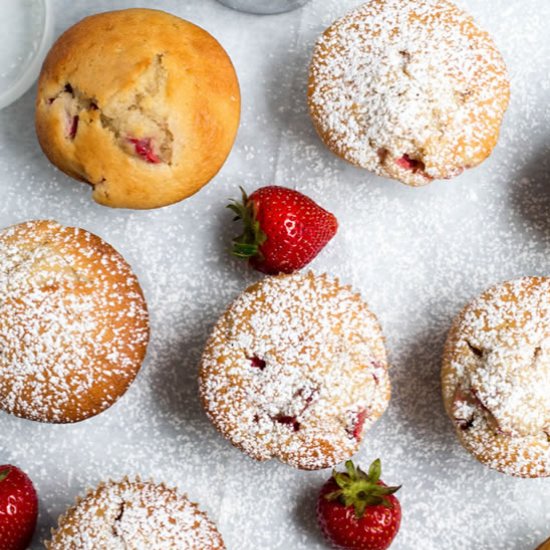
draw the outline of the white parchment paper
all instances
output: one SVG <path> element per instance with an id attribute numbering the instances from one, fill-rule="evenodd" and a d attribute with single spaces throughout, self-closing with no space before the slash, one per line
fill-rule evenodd
<path id="1" fill-rule="evenodd" d="M 30 474 L 40 494 L 40 520 L 34 548 L 38 548 L 58 517 L 81 491 L 105 478 L 136 474 L 177 485 L 214 517 L 230 550 L 325 549 L 315 523 L 316 492 L 330 472 L 302 472 L 278 463 L 254 463 L 224 441 L 208 423 L 197 400 L 196 365 L 209 330 L 228 302 L 258 276 L 226 253 L 234 231 L 225 200 L 238 194 L 238 184 L 251 189 L 270 183 L 296 187 L 335 213 L 341 223 L 337 237 L 312 265 L 314 270 L 331 272 L 361 291 L 383 324 L 392 365 L 393 397 L 388 412 L 367 437 L 357 459 L 365 465 L 380 456 L 386 482 L 402 485 L 403 524 L 394 550 L 530 550 L 550 534 L 550 480 L 521 480 L 507 477 L 481 466 L 461 448 L 443 411 L 438 379 L 443 342 L 453 317 L 468 300 L 496 281 L 523 275 L 546 274 L 550 271 L 550 61 L 550 3 L 545 0 L 460 0 L 495 37 L 506 58 L 512 78 L 512 100 L 498 148 L 486 163 L 450 182 L 438 182 L 419 190 L 369 175 L 332 156 L 319 141 L 308 119 L 305 97 L 307 67 L 315 39 L 331 21 L 359 3 L 355 0 L 314 0 L 300 11 L 265 18 L 231 11 L 212 0 L 167 0 L 136 3 L 164 9 L 201 25 L 217 37 L 232 56 L 240 78 L 243 98 L 242 122 L 236 146 L 220 175 L 197 195 L 178 205 L 150 212 L 111 210 L 91 202 L 89 189 L 57 172 L 40 152 L 33 130 L 34 89 L 0 114 L 0 227 L 34 218 L 52 218 L 96 232 L 120 250 L 136 269 L 149 302 L 153 332 L 148 357 L 139 377 L 124 398 L 104 414 L 80 424 L 68 426 L 41 425 L 0 414 L 0 463 L 16 463 Z M 128 0 L 79 2 L 54 0 L 58 33 L 89 13 L 136 5 Z"/>

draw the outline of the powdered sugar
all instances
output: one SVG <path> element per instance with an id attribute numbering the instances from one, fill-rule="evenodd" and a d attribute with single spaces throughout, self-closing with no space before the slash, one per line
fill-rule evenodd
<path id="1" fill-rule="evenodd" d="M 525 476 L 550 475 L 550 405 L 548 398 L 550 391 L 550 279 L 523 278 L 493 287 L 465 309 L 455 324 L 447 346 L 443 370 L 444 394 L 449 413 L 456 422 L 459 435 L 471 451 L 493 467 L 506 473 Z"/>
<path id="2" fill-rule="evenodd" d="M 265 279 L 253 286 L 234 302 L 215 327 L 202 359 L 201 374 L 201 395 L 208 414 L 218 429 L 236 445 L 259 461 L 275 457 L 300 468 L 313 469 L 331 466 L 348 458 L 355 452 L 364 433 L 386 408 L 390 392 L 385 350 L 381 331 L 376 319 L 357 295 L 331 278 L 309 274 Z"/>
<path id="3" fill-rule="evenodd" d="M 501 120 L 508 103 L 508 87 L 505 64 L 489 36 L 476 27 L 471 17 L 445 0 L 373 0 L 354 10 L 331 26 L 318 41 L 311 66 L 310 97 L 312 117 L 327 145 L 351 162 L 382 175 L 396 178 L 412 185 L 422 185 L 434 178 L 447 178 L 459 174 L 464 168 L 477 165 L 489 154 L 496 141 Z"/>
<path id="4" fill-rule="evenodd" d="M 154 5 L 200 24 L 221 41 L 235 63 L 243 95 L 243 117 L 236 146 L 219 176 L 200 193 L 173 207 L 147 212 L 113 211 L 90 202 L 89 190 L 52 169 L 39 150 L 33 130 L 33 93 L 0 113 L 0 226 L 27 219 L 49 217 L 96 232 L 120 250 L 136 271 L 147 297 L 153 330 L 146 363 L 125 397 L 105 412 L 85 422 L 63 426 L 33 423 L 0 413 L 0 456 L 23 467 L 36 483 L 42 506 L 33 550 L 43 549 L 41 541 L 78 494 L 101 480 L 135 474 L 166 481 L 185 490 L 216 521 L 228 548 L 243 550 L 327 550 L 314 519 L 317 492 L 331 472 L 297 470 L 275 460 L 258 464 L 233 448 L 213 429 L 197 397 L 197 369 L 209 333 L 226 306 L 260 275 L 230 258 L 231 238 L 238 232 L 224 204 L 239 196 L 238 184 L 250 192 L 262 185 L 279 183 L 304 192 L 338 216 L 339 232 L 312 264 L 312 270 L 334 274 L 361 293 L 382 322 L 391 364 L 392 398 L 385 414 L 368 433 L 355 458 L 364 467 L 378 457 L 382 458 L 385 482 L 402 484 L 403 525 L 391 550 L 531 550 L 549 536 L 548 479 L 514 479 L 484 466 L 463 449 L 442 406 L 439 377 L 443 345 L 453 319 L 466 303 L 495 282 L 548 271 L 550 252 L 550 167 L 549 136 L 550 44 L 547 26 L 550 4 L 539 0 L 458 0 L 494 37 L 510 69 L 513 93 L 499 145 L 484 164 L 451 181 L 414 189 L 355 168 L 327 151 L 312 127 L 306 104 L 307 69 L 315 42 L 328 25 L 361 2 L 357 0 L 313 0 L 301 10 L 275 17 L 253 17 L 229 10 L 214 0 L 155 0 Z M 63 29 L 91 12 L 131 5 L 125 0 L 95 0 L 91 3 L 56 0 L 57 29 Z"/>
<path id="5" fill-rule="evenodd" d="M 101 548 L 112 550 L 137 550 L 146 548 L 152 550 L 196 550 L 200 549 L 219 550 L 225 548 L 221 537 L 214 525 L 202 511 L 176 490 L 148 481 L 132 480 L 126 479 L 120 482 L 110 481 L 91 491 L 61 518 L 57 530 L 53 531 L 51 541 L 46 543 L 47 550 L 94 550 Z"/>
<path id="6" fill-rule="evenodd" d="M 111 248 L 87 232 L 73 228 L 64 228 L 54 222 L 28 222 L 0 232 L 0 397 L 0 406 L 9 412 L 29 419 L 53 422 L 75 422 L 97 414 L 112 404 L 125 390 L 139 369 L 148 340 L 147 313 L 139 285 L 126 262 Z"/>

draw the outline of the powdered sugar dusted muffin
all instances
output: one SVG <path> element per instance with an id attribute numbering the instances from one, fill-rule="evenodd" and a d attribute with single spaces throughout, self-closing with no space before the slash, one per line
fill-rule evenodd
<path id="1" fill-rule="evenodd" d="M 39 142 L 50 161 L 67 174 L 92 186 L 94 200 L 107 206 L 133 208 L 154 208 L 179 201 L 196 192 L 218 172 L 232 148 L 240 118 L 240 95 L 238 81 L 230 59 L 218 42 L 207 32 L 189 22 L 164 12 L 146 9 L 129 9 L 98 14 L 86 18 L 67 30 L 56 42 L 46 58 L 39 80 L 36 104 L 36 126 Z"/>
<path id="2" fill-rule="evenodd" d="M 176 490 L 148 481 L 123 479 L 123 481 L 102 483 L 80 500 L 61 517 L 57 529 L 53 530 L 51 540 L 45 544 L 47 550 L 94 550 L 98 549 L 113 550 L 156 550 L 167 549 L 190 550 L 221 550 L 225 548 L 222 538 L 213 522 L 197 506 Z"/>
<path id="3" fill-rule="evenodd" d="M 326 30 L 316 45 L 310 69 L 309 90 L 310 112 L 315 126 L 322 139 L 331 150 L 348 161 L 382 176 L 393 178 L 413 186 L 424 185 L 434 179 L 450 178 L 486 159 L 497 143 L 501 122 L 509 101 L 509 83 L 503 59 L 489 35 L 478 28 L 472 18 L 447 0 L 371 0 L 337 21 Z"/>
<path id="4" fill-rule="evenodd" d="M 149 333 L 146 304 L 136 276 L 121 255 L 99 237 L 81 229 L 64 227 L 53 221 L 33 221 L 7 228 L 0 233 L 0 408 L 17 416 L 38 421 L 59 423 L 76 422 L 98 414 L 113 404 L 126 390 L 138 372 L 146 352 Z"/>
<path id="5" fill-rule="evenodd" d="M 454 422 L 459 439 L 468 450 L 482 462 L 504 473 L 525 477 L 550 476 L 550 278 L 526 277 L 496 285 L 488 290 L 466 307 L 455 321 L 446 343 L 442 373 L 443 395 L 447 412 Z"/>
<path id="6" fill-rule="evenodd" d="M 377 319 L 358 295 L 329 276 L 310 273 L 266 278 L 248 288 L 226 311 L 216 325 L 204 351 L 200 371 L 200 394 L 207 414 L 218 430 L 236 446 L 255 459 L 263 461 L 275 458 L 303 470 L 329 467 L 348 458 L 357 450 L 366 431 L 385 412 L 390 396 L 390 385 L 384 339 Z"/>

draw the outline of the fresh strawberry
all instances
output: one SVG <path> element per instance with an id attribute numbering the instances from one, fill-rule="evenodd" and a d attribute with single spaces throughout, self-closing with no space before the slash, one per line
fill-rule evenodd
<path id="1" fill-rule="evenodd" d="M 391 544 L 399 529 L 401 520 L 401 508 L 398 500 L 393 494 L 401 487 L 388 487 L 380 480 L 381 470 L 381 460 L 374 460 L 367 474 L 349 460 L 345 463 L 346 473 L 333 471 L 333 477 L 323 485 L 317 502 L 317 518 L 324 536 L 339 550 L 386 550 Z"/>
<path id="2" fill-rule="evenodd" d="M 300 269 L 311 262 L 336 233 L 338 226 L 335 216 L 322 208 L 308 197 L 296 191 L 278 186 L 267 186 L 256 190 L 248 197 L 242 187 L 242 202 L 234 201 L 227 206 L 236 214 L 235 220 L 242 220 L 244 224 L 244 232 L 234 240 L 233 253 L 238 257 L 247 259 L 252 267 L 266 274 L 291 273 Z"/>
<path id="3" fill-rule="evenodd" d="M 25 550 L 30 544 L 36 526 L 38 510 L 38 503 L 37 494 L 29 477 L 17 467 L 9 465 L 0 466 L 0 549 L 5 550 Z"/>

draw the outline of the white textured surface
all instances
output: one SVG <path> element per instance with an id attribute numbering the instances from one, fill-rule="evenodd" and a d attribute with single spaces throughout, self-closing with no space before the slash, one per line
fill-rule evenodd
<path id="1" fill-rule="evenodd" d="M 224 199 L 236 195 L 239 183 L 251 188 L 273 182 L 303 190 L 337 215 L 341 226 L 338 235 L 312 266 L 319 271 L 327 270 L 360 289 L 384 325 L 390 355 L 394 393 L 388 412 L 369 434 L 359 456 L 365 464 L 380 455 L 386 481 L 402 484 L 403 525 L 392 550 L 530 550 L 550 532 L 550 480 L 523 480 L 506 477 L 479 465 L 459 444 L 442 407 L 439 382 L 440 357 L 449 323 L 465 302 L 496 281 L 523 275 L 545 274 L 550 260 L 550 42 L 547 29 L 550 5 L 540 0 L 460 0 L 494 36 L 508 63 L 512 80 L 512 100 L 498 148 L 485 164 L 451 182 L 439 182 L 418 190 L 372 176 L 339 160 L 324 149 L 308 120 L 305 97 L 307 66 L 315 38 L 332 20 L 360 2 L 348 0 L 314 0 L 301 11 L 265 18 L 232 12 L 212 0 L 146 2 L 192 20 L 214 33 L 233 57 L 243 88 L 243 118 L 237 145 L 219 177 L 200 193 L 179 205 L 151 212 L 112 211 L 91 203 L 89 189 L 56 172 L 39 151 L 33 128 L 33 90 L 0 114 L 0 225 L 38 217 L 50 217 L 97 232 L 121 251 L 139 273 L 151 309 L 153 336 L 146 366 L 126 396 L 108 412 L 74 427 L 41 425 L 0 415 L 0 462 L 13 462 L 26 470 L 36 483 L 41 503 L 39 540 L 80 491 L 104 478 L 137 473 L 176 484 L 212 514 L 231 550 L 324 548 L 314 521 L 315 493 L 329 472 L 299 472 L 279 463 L 255 464 L 219 437 L 199 407 L 196 378 L 198 359 L 208 331 L 229 300 L 257 276 L 225 254 L 233 229 Z M 131 7 L 132 1 L 55 2 L 58 32 L 86 14 L 115 6 Z"/>

